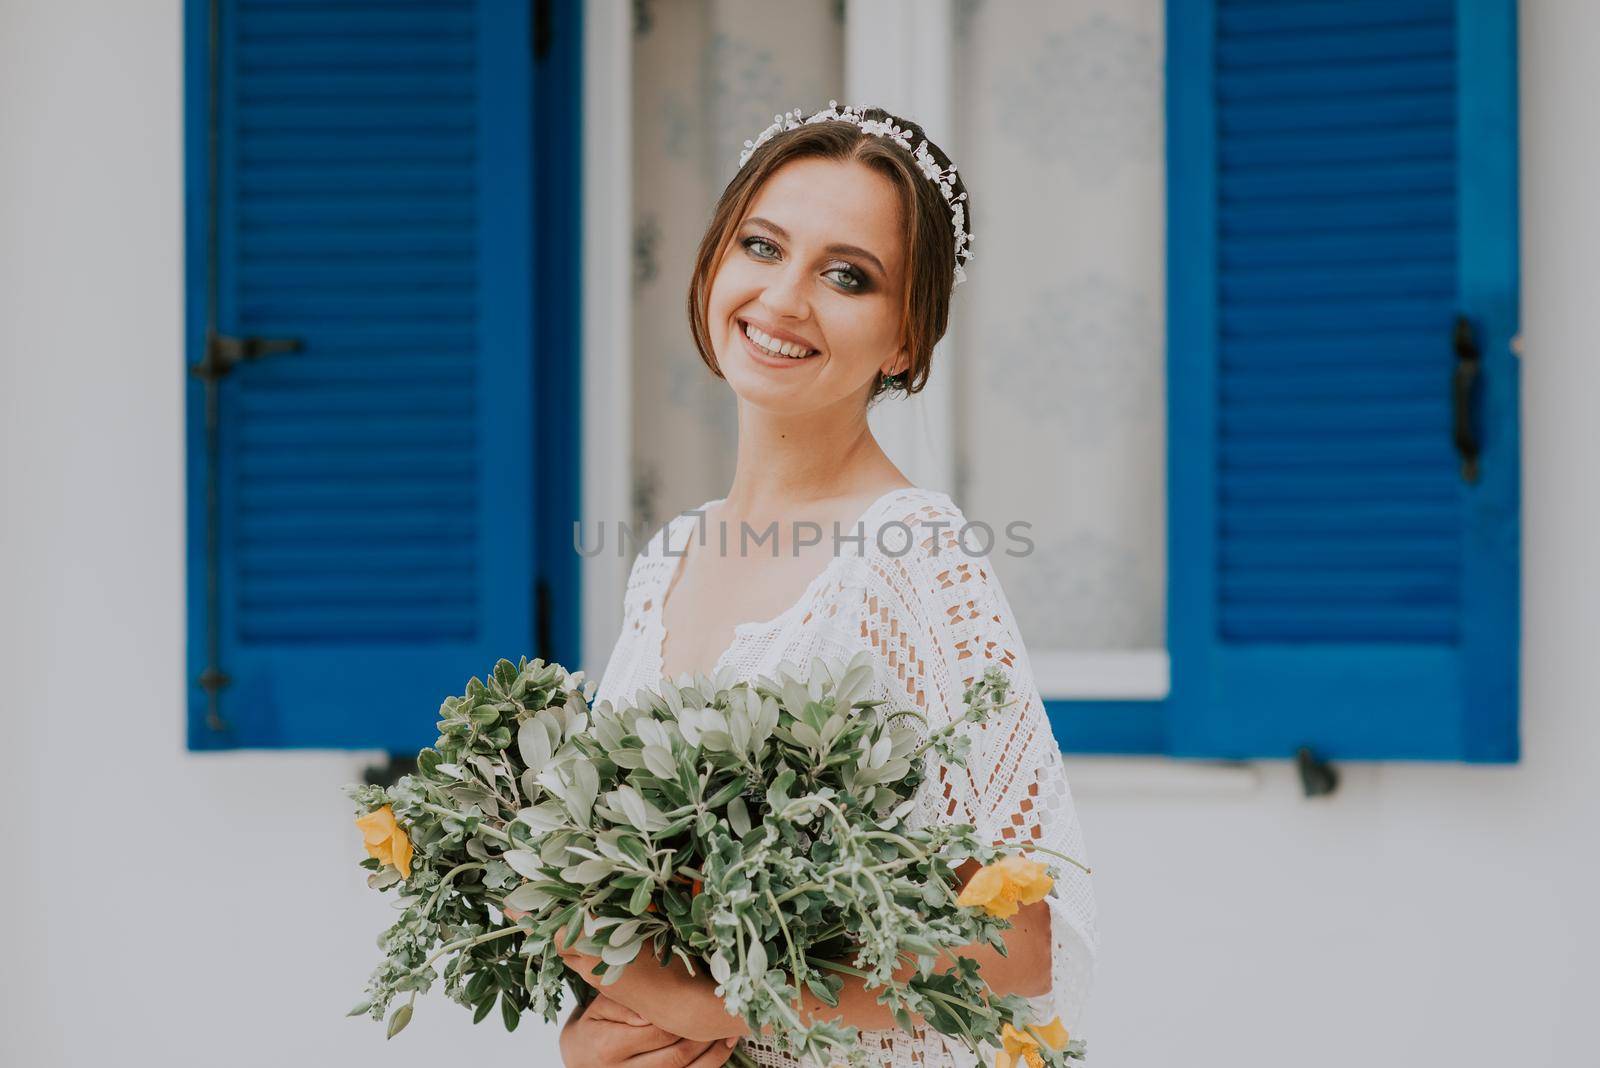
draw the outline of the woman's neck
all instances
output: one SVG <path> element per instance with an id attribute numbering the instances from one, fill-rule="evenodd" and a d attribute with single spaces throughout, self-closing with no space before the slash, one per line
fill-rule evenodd
<path id="1" fill-rule="evenodd" d="M 739 403 L 739 433 L 734 478 L 721 508 L 724 519 L 758 521 L 792 519 L 812 505 L 873 493 L 908 481 L 879 446 L 863 413 L 837 414 L 816 412 L 797 417 L 775 416 Z"/>

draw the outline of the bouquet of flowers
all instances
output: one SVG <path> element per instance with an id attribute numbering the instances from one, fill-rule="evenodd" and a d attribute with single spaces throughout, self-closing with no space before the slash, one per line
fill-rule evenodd
<path id="1" fill-rule="evenodd" d="M 842 665 L 815 660 L 805 683 L 791 673 L 723 686 L 704 676 L 639 694 L 635 705 L 591 704 L 593 684 L 553 663 L 501 660 L 490 675 L 442 703 L 438 742 L 418 755 L 418 770 L 390 786 L 351 787 L 366 844 L 370 886 L 399 891 L 400 918 L 379 939 L 385 955 L 352 1015 L 388 1016 L 390 1037 L 409 1022 L 416 995 L 431 988 L 441 958 L 446 993 L 484 1019 L 498 1001 L 508 1030 L 529 1008 L 554 1021 L 565 981 L 581 999 L 589 990 L 559 955 L 565 948 L 600 959 L 592 971 L 609 984 L 646 948 L 659 962 L 678 957 L 691 975 L 709 971 L 727 1008 L 757 1032 L 776 1033 L 796 1057 L 864 1063 L 855 1028 L 801 1014 L 801 989 L 834 1006 L 845 974 L 858 976 L 909 1030 L 913 1011 L 978 1054 L 981 1043 L 1001 1047 L 997 1064 L 1063 1065 L 1084 1055 L 1058 1021 L 1036 1022 L 1024 997 L 994 993 L 956 947 L 985 942 L 1004 954 L 1007 917 L 1050 892 L 1053 869 L 1023 854 L 1005 855 L 966 824 L 909 825 L 927 750 L 963 764 L 968 741 L 955 731 L 962 721 L 980 722 L 1007 703 L 1007 679 L 992 667 L 964 693 L 964 715 L 942 729 L 917 731 L 901 720 L 923 718 L 914 710 L 887 714 L 864 697 L 872 665 L 865 651 Z M 963 890 L 953 871 L 970 857 L 983 865 Z"/>

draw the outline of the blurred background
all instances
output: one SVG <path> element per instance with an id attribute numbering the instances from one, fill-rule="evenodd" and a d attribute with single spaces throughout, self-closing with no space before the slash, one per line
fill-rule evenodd
<path id="1" fill-rule="evenodd" d="M 694 247 L 743 144 L 786 109 L 873 102 L 923 123 L 968 180 L 975 254 L 925 394 L 875 408 L 874 430 L 913 482 L 949 491 L 975 521 L 1030 521 L 1037 552 L 995 558 L 1067 759 L 1097 877 L 1104 961 L 1083 1036 L 1102 1067 L 1454 1064 L 1494 1055 L 1523 1066 L 1583 1063 L 1600 921 L 1591 907 L 1600 738 L 1589 649 L 1600 626 L 1592 312 L 1596 291 L 1600 6 L 1583 0 L 721 0 L 0 0 L 0 396 L 4 402 L 0 650 L 12 757 L 3 790 L 8 967 L 0 970 L 0 1062 L 17 1065 L 427 1063 L 463 1055 L 556 1066 L 555 1026 L 477 1027 L 436 989 L 402 1037 L 342 1013 L 359 998 L 389 909 L 365 886 L 345 783 L 403 769 L 389 759 L 431 741 L 437 701 L 503 656 L 539 655 L 599 674 L 616 635 L 631 546 L 574 542 L 630 522 L 642 533 L 728 488 L 735 437 L 733 399 L 694 354 L 683 305 Z"/>

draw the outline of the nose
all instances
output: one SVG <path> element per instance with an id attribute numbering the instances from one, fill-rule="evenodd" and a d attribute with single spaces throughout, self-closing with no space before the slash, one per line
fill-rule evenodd
<path id="1" fill-rule="evenodd" d="M 797 262 L 792 262 L 770 273 L 768 284 L 763 292 L 762 301 L 775 318 L 802 320 L 807 317 L 809 309 L 806 287 L 807 281 L 804 267 Z"/>

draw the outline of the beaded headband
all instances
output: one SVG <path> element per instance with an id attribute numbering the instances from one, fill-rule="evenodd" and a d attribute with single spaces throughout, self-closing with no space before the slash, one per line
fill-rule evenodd
<path id="1" fill-rule="evenodd" d="M 829 107 L 803 119 L 799 108 L 774 117 L 774 123 L 753 140 L 746 140 L 739 161 L 739 169 L 743 167 L 753 153 L 775 135 L 808 124 L 827 121 L 844 121 L 859 126 L 863 132 L 887 138 L 908 151 L 924 175 L 937 186 L 951 210 L 955 244 L 955 262 L 953 288 L 966 280 L 963 262 L 972 258 L 970 247 L 972 236 L 965 230 L 965 209 L 960 202 L 966 200 L 967 193 L 954 194 L 953 181 L 957 168 L 953 163 L 946 169 L 942 169 L 929 152 L 927 140 L 923 140 L 913 149 L 908 136 L 909 132 L 890 122 L 865 118 L 862 109 L 848 105 L 842 111 L 838 109 L 836 100 L 830 100 Z"/>

